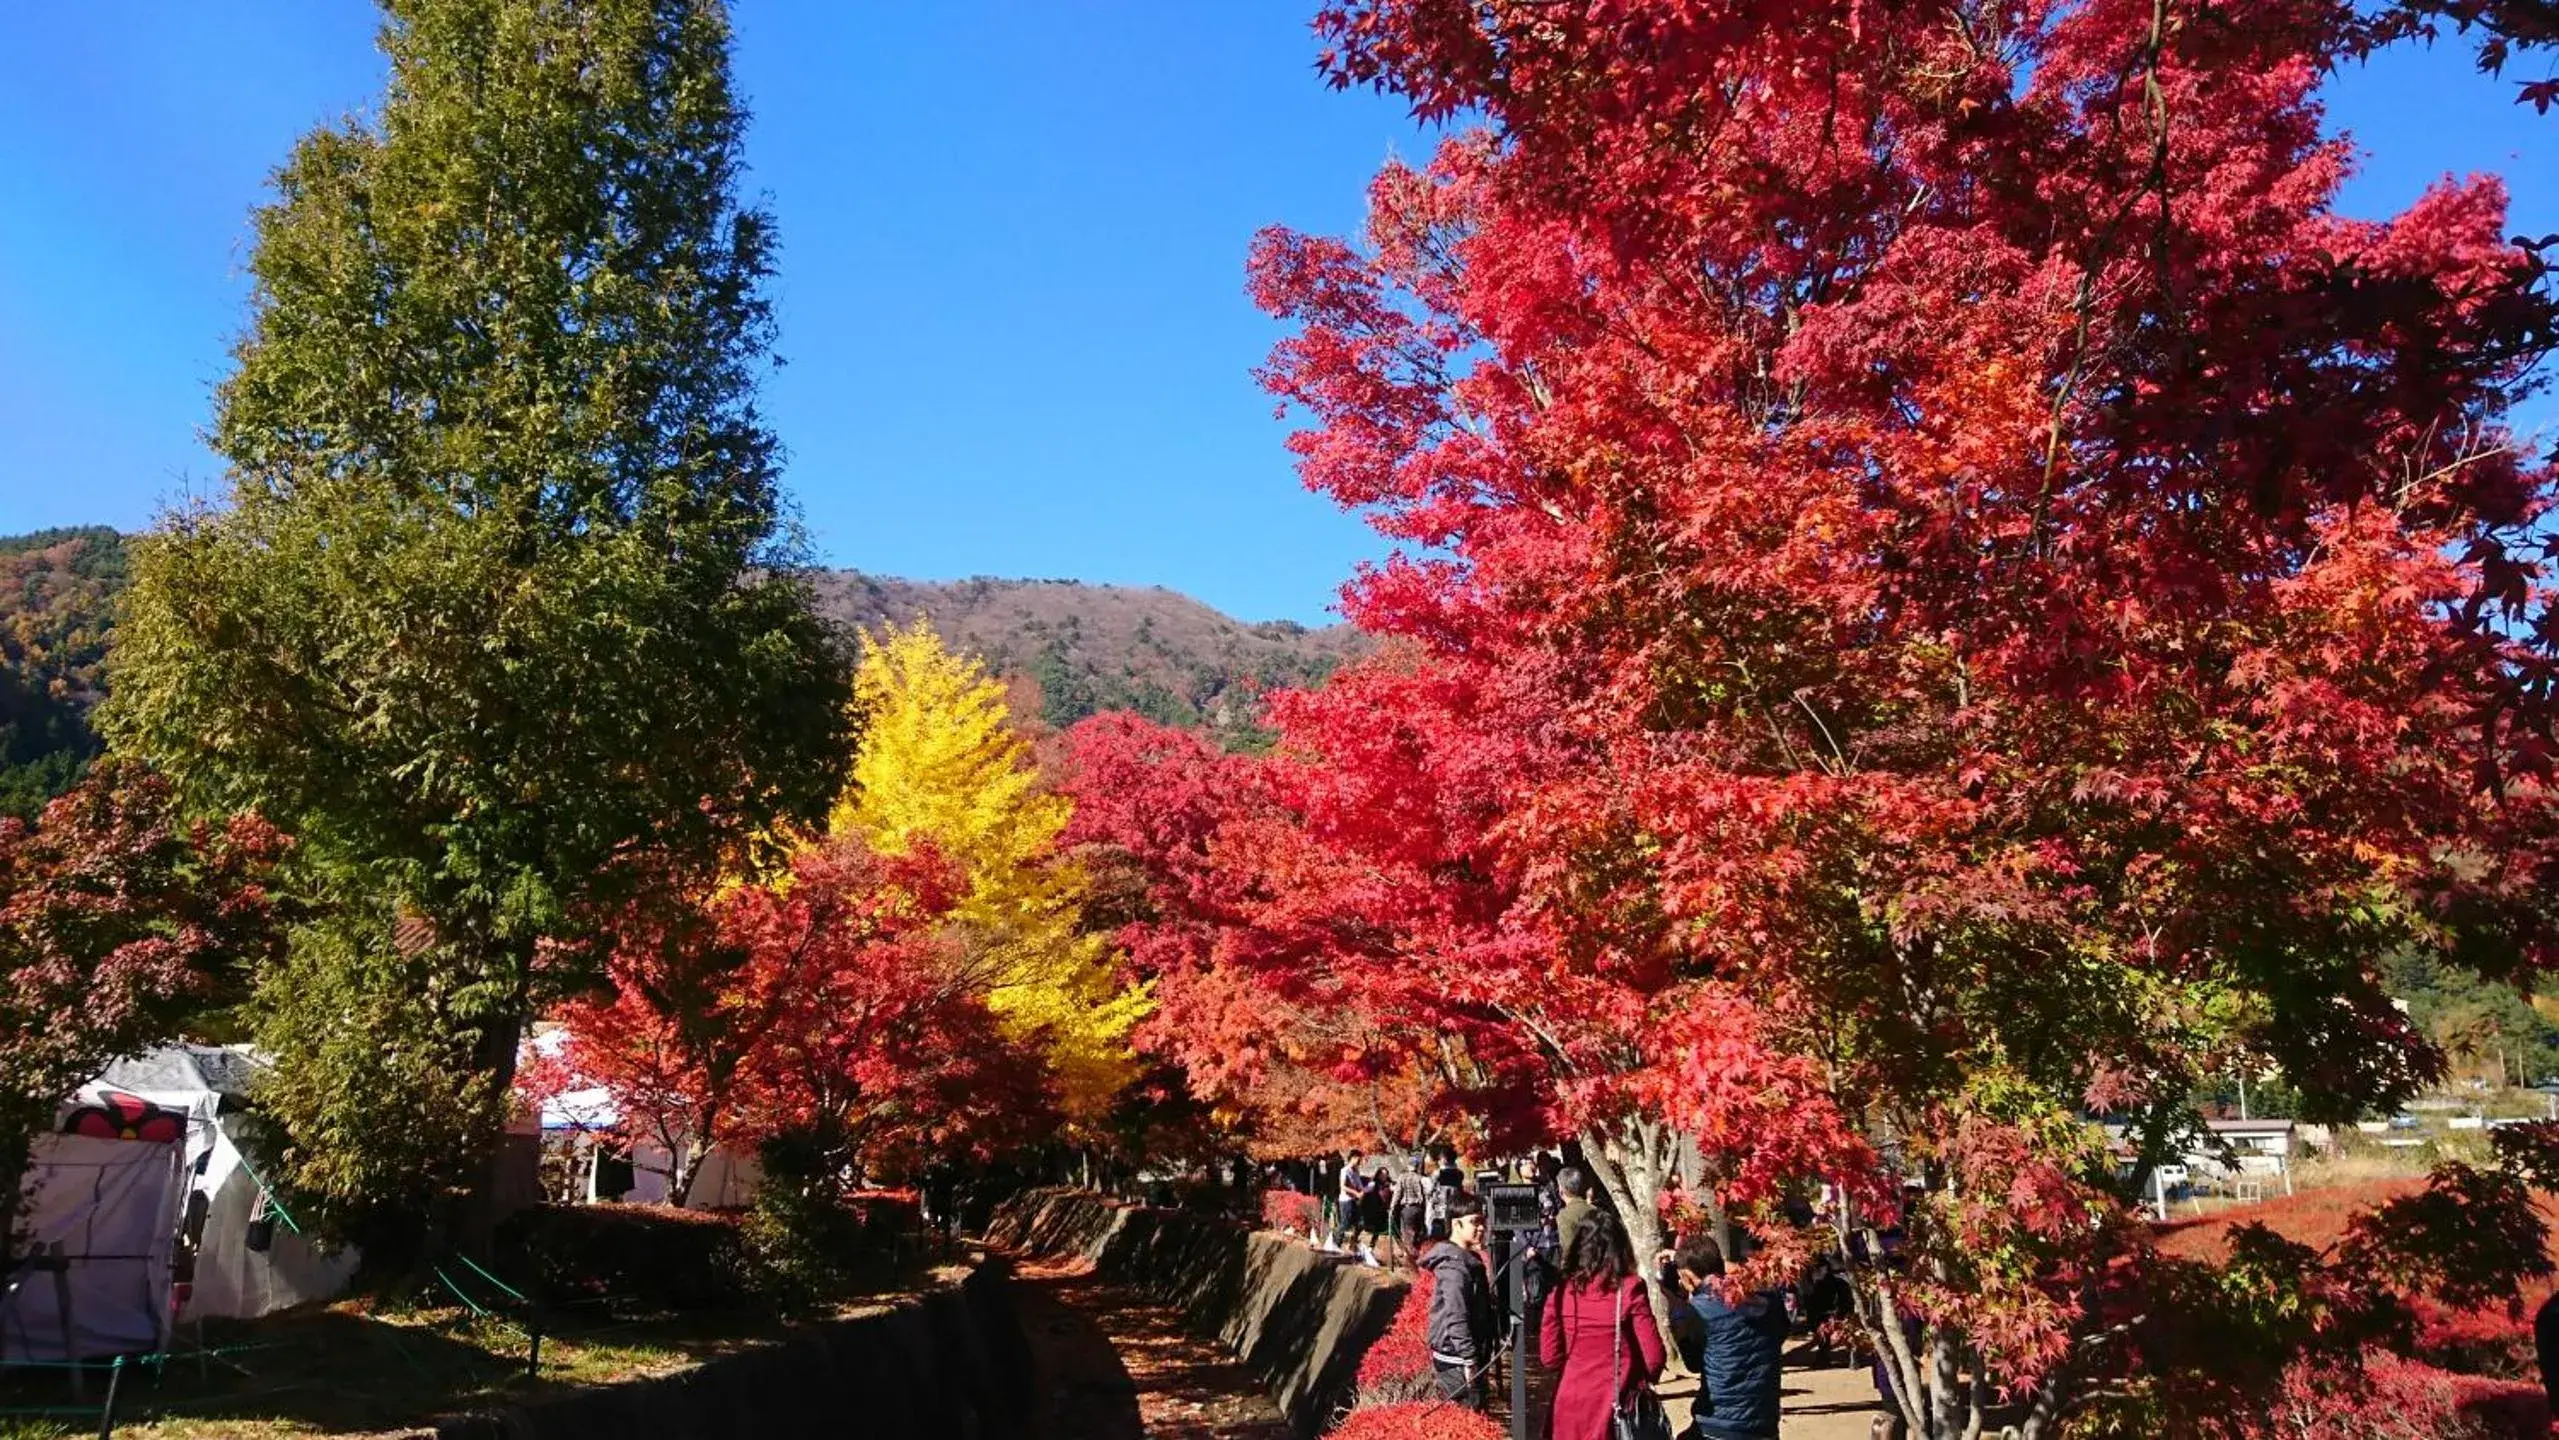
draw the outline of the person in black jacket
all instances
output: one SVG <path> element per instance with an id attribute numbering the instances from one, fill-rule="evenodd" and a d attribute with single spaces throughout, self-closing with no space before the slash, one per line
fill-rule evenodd
<path id="1" fill-rule="evenodd" d="M 1443 1398 L 1481 1411 L 1486 1403 L 1485 1377 L 1496 1352 L 1496 1323 L 1490 1283 L 1480 1246 L 1484 1227 L 1482 1202 L 1474 1196 L 1462 1195 L 1450 1202 L 1450 1237 L 1433 1245 L 1420 1259 L 1419 1270 L 1431 1289 L 1426 1334 L 1436 1379 Z"/>

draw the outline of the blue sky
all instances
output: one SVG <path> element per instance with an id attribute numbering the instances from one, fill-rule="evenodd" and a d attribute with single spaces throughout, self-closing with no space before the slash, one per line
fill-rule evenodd
<path id="1" fill-rule="evenodd" d="M 1321 620 L 1352 562 L 1378 550 L 1365 528 L 1297 486 L 1268 400 L 1249 378 L 1276 333 L 1242 297 L 1246 240 L 1266 222 L 1339 232 L 1357 224 L 1362 183 L 1387 154 L 1426 148 L 1394 102 L 1327 90 L 1311 72 L 1310 0 L 856 0 L 748 0 L 738 7 L 738 77 L 755 111 L 751 183 L 770 195 L 785 245 L 777 288 L 785 366 L 767 385 L 766 410 L 789 450 L 789 482 L 827 562 L 928 579 L 984 574 L 1168 585 L 1246 618 Z M 0 533 L 74 522 L 138 527 L 185 493 L 219 494 L 219 466 L 195 439 L 243 312 L 247 212 L 296 135 L 371 100 L 381 81 L 370 7 L 351 0 L 85 1 L 0 7 Z M 2537 118 L 2447 49 L 2397 51 L 2334 85 L 2331 114 L 2372 152 L 2346 208 L 2386 214 L 2446 171 L 2499 170 L 2515 188 L 2517 228 L 2559 232 L 2559 115 Z"/>

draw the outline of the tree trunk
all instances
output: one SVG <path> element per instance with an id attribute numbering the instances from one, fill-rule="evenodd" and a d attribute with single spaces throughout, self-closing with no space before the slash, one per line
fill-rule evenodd
<path id="1" fill-rule="evenodd" d="M 684 1209 L 710 1147 L 706 1144 L 697 1145 L 689 1136 L 677 1136 L 661 1133 L 661 1143 L 669 1157 L 668 1201 L 676 1209 Z"/>
<path id="2" fill-rule="evenodd" d="M 1906 1315 L 1895 1299 L 1895 1271 L 1870 1264 L 1851 1272 L 1854 1312 L 1890 1380 L 1887 1408 L 1907 1431 L 1907 1440 L 1980 1440 L 1987 1432 L 1992 1386 L 1964 1329 Z M 2075 1388 L 2068 1363 L 2054 1368 L 2031 1392 L 2026 1416 L 2007 1432 L 2027 1440 L 2048 1440 Z M 1867 1232 L 1869 1259 L 1879 1260 L 1882 1252 L 1860 1221 L 1843 1214 L 1840 1235 L 1844 1249 L 1851 1233 Z M 1943 1260 L 1931 1260 L 1928 1272 L 1941 1287 L 1951 1282 Z"/>
<path id="3" fill-rule="evenodd" d="M 1672 1332 L 1670 1318 L 1672 1301 L 1653 1258 L 1667 1243 L 1657 1207 L 1663 1181 L 1675 1160 L 1675 1140 L 1665 1125 L 1630 1115 L 1608 1128 L 1586 1128 L 1581 1137 L 1585 1164 L 1610 1198 L 1625 1229 L 1662 1337 L 1667 1341 Z M 1686 1373 L 1684 1359 L 1673 1352 L 1669 1360 L 1671 1373 Z"/>
<path id="4" fill-rule="evenodd" d="M 1734 1250 L 1734 1237 L 1731 1219 L 1718 1191 L 1712 1186 L 1705 1157 L 1694 1136 L 1682 1131 L 1676 1138 L 1677 1172 L 1685 1192 L 1698 1198 L 1709 1218 L 1711 1234 L 1720 1252 L 1730 1259 Z"/>
<path id="5" fill-rule="evenodd" d="M 1911 1440 L 1931 1440 L 1928 1409 L 1924 1402 L 1925 1373 L 1911 1341 L 1889 1287 L 1871 1279 L 1858 1285 L 1855 1292 L 1861 1320 L 1867 1324 L 1870 1338 L 1890 1380 L 1890 1399 Z"/>
<path id="6" fill-rule="evenodd" d="M 1955 1338 L 1942 1324 L 1929 1323 L 1924 1333 L 1927 1369 L 1926 1380 L 1929 1390 L 1927 1410 L 1931 1426 L 1928 1434 L 1931 1440 L 1949 1440 L 1963 1433 L 1962 1407 Z"/>
<path id="7" fill-rule="evenodd" d="M 472 1051 L 472 1066 L 493 1088 L 495 1133 L 485 1137 L 486 1150 L 480 1182 L 463 1206 L 451 1232 L 439 1238 L 466 1253 L 489 1254 L 492 1250 L 499 1221 L 506 1162 L 506 1136 L 512 1086 L 527 1021 L 523 977 L 527 973 L 524 962 L 517 965 L 516 1003 L 482 1021 Z"/>

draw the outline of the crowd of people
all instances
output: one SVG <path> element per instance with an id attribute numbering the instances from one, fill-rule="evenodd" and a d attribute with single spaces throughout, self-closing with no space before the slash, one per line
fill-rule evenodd
<path id="1" fill-rule="evenodd" d="M 1676 1300 L 1667 1337 L 1657 1322 L 1626 1229 L 1585 1171 L 1552 1154 L 1470 1174 L 1451 1151 L 1393 1159 L 1355 1154 L 1312 1162 L 1276 1177 L 1322 1198 L 1325 1213 L 1318 1247 L 1356 1257 L 1363 1264 L 1408 1268 L 1430 1287 L 1427 1340 L 1441 1395 L 1477 1410 L 1487 1406 L 1494 1368 L 1506 1352 L 1504 1316 L 1513 1311 L 1512 1284 L 1523 1287 L 1528 1326 L 1519 1340 L 1555 1378 L 1547 1432 L 1553 1440 L 1616 1440 L 1613 1418 L 1626 1411 L 1634 1436 L 1669 1440 L 1670 1430 L 1653 1391 L 1675 1349 L 1699 1383 L 1689 1434 L 1700 1440 L 1770 1440 L 1778 1434 L 1781 1353 L 1791 1334 L 1815 1328 L 1837 1308 L 1836 1276 L 1817 1270 L 1790 1291 L 1767 1291 L 1728 1300 L 1717 1283 L 1727 1259 L 1713 1237 L 1689 1234 L 1650 1258 L 1654 1276 Z M 1484 1188 L 1508 1181 L 1534 1186 L 1542 1223 L 1494 1233 L 1487 1225 Z"/>
<path id="2" fill-rule="evenodd" d="M 1381 1157 L 1373 1160 L 1356 1153 L 1296 1167 L 1287 1180 L 1322 1198 L 1324 1236 L 1319 1247 L 1358 1256 L 1364 1264 L 1414 1268 L 1425 1246 L 1449 1236 L 1452 1202 L 1499 1173 L 1470 1176 L 1460 1165 L 1455 1151 L 1443 1150 L 1430 1155 L 1414 1154 L 1399 1165 Z"/>

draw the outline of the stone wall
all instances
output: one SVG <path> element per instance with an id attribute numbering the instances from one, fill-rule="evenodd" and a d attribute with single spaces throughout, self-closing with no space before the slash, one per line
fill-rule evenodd
<path id="1" fill-rule="evenodd" d="M 989 1233 L 991 1242 L 1032 1254 L 1089 1258 L 1100 1277 L 1181 1309 L 1198 1333 L 1215 1337 L 1266 1385 L 1300 1435 L 1315 1435 L 1349 1402 L 1361 1358 L 1389 1324 L 1408 1286 L 1352 1261 L 1318 1253 L 1298 1241 L 1199 1214 L 1124 1205 L 1084 1190 L 1042 1190 L 1028 1193 L 1000 1207 Z"/>
<path id="2" fill-rule="evenodd" d="M 992 1257 L 958 1284 L 878 1314 L 808 1326 L 785 1340 L 658 1379 L 567 1393 L 445 1422 L 429 1433 L 437 1440 L 550 1440 L 603 1436 L 618 1440 L 785 1440 L 789 1437 L 859 1435 L 868 1440 L 932 1440 L 1025 1434 L 1034 1420 L 1029 1351 L 1010 1296 L 1010 1264 Z"/>

